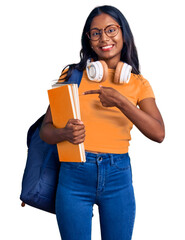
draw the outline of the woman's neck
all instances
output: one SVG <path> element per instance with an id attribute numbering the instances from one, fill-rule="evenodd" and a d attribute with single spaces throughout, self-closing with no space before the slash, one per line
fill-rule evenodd
<path id="1" fill-rule="evenodd" d="M 119 61 L 120 61 L 120 57 L 117 59 L 114 58 L 110 59 L 98 59 L 101 60 L 105 61 L 109 69 L 116 69 L 116 67 Z"/>

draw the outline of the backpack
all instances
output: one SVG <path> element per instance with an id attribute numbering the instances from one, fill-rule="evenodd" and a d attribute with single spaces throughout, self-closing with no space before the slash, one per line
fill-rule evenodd
<path id="1" fill-rule="evenodd" d="M 58 157 L 57 146 L 48 144 L 41 139 L 39 134 L 41 125 L 45 115 L 42 115 L 29 129 L 27 133 L 27 142 L 28 152 L 26 164 L 22 180 L 22 186 L 20 198 L 22 201 L 22 207 L 26 204 L 31 206 L 51 213 L 55 213 L 55 199 L 58 181 L 60 166 L 59 158 Z M 79 87 L 83 72 L 75 69 L 67 82 L 68 84 L 73 83 L 77 83 Z"/>

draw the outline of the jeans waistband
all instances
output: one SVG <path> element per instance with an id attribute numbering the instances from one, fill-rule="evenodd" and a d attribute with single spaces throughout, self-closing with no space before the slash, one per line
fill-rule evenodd
<path id="1" fill-rule="evenodd" d="M 98 159 L 99 160 L 108 161 L 118 159 L 116 158 L 120 158 L 124 160 L 124 159 L 128 159 L 129 158 L 129 154 L 127 153 L 122 154 L 106 153 L 94 153 L 86 151 L 85 153 L 86 157 L 86 162 L 96 163 Z"/>

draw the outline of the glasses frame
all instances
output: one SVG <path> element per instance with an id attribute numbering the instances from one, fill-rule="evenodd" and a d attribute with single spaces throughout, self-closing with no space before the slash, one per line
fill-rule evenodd
<path id="1" fill-rule="evenodd" d="M 101 29 L 95 28 L 89 29 L 91 30 L 87 32 L 86 33 L 86 34 L 91 41 L 98 41 L 102 36 L 102 32 L 103 30 L 106 35 L 107 36 L 110 38 L 112 38 L 116 36 L 119 32 L 119 29 L 122 27 L 120 25 L 112 24 L 107 26 L 106 27 Z M 108 36 L 106 31 L 107 28 L 111 26 L 115 26 L 118 27 L 118 33 L 117 31 L 116 35 L 112 36 Z M 93 30 L 93 29 L 97 29 L 98 30 L 100 34 L 98 39 L 95 40 L 91 39 L 90 35 L 90 31 Z"/>

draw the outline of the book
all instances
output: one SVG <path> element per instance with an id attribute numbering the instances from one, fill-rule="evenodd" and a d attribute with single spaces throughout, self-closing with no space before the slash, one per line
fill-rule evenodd
<path id="1" fill-rule="evenodd" d="M 52 86 L 53 88 L 49 90 L 48 89 L 48 94 L 50 105 L 51 113 L 53 121 L 54 126 L 57 128 L 64 128 L 66 125 L 69 119 L 77 119 L 81 120 L 80 111 L 79 97 L 78 90 L 78 85 L 76 84 L 69 84 L 57 83 Z M 68 141 L 63 141 L 57 144 L 58 153 L 60 162 L 85 162 L 86 160 L 85 155 L 84 144 L 82 143 L 77 145 L 73 144 Z"/>

